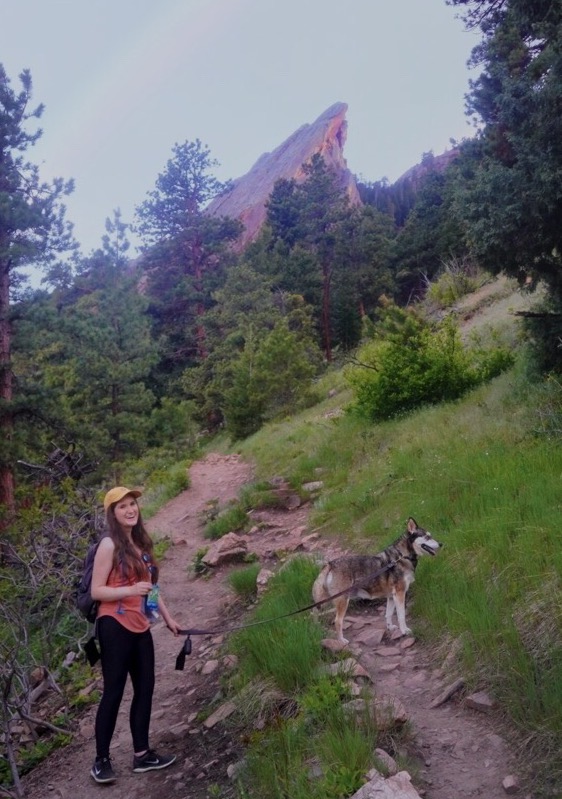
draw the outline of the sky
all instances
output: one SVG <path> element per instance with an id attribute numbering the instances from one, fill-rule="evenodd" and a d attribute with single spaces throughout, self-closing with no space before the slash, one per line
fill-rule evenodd
<path id="1" fill-rule="evenodd" d="M 0 0 L 0 59 L 15 91 L 20 89 L 18 76 L 24 68 L 30 69 L 33 81 L 33 105 L 43 103 L 42 138 L 28 154 L 45 180 L 59 177 L 75 179 L 75 192 L 65 199 L 67 214 L 85 256 L 101 244 L 106 219 L 119 207 L 124 222 L 133 222 L 135 208 L 142 203 L 164 169 L 175 144 L 200 139 L 219 163 L 214 174 L 221 180 L 239 177 L 249 170 L 262 153 L 272 151 L 303 124 L 310 123 L 337 101 L 348 103 L 348 133 L 344 153 L 349 169 L 366 182 L 387 178 L 391 183 L 430 151 L 437 155 L 450 147 L 450 142 L 474 134 L 464 111 L 470 73 L 466 62 L 478 39 L 442 0 L 165 0 Z"/>

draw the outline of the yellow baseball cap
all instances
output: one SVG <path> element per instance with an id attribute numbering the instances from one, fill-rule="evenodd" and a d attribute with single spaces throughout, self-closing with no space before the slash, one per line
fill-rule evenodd
<path id="1" fill-rule="evenodd" d="M 107 492 L 104 498 L 104 502 L 103 502 L 105 511 L 107 511 L 110 506 L 118 502 L 126 496 L 130 494 L 135 498 L 142 496 L 142 492 L 137 489 L 130 489 L 122 486 L 118 486 L 111 489 Z"/>

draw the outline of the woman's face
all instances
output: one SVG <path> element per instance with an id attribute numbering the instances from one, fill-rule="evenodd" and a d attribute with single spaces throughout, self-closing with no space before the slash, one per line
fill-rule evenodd
<path id="1" fill-rule="evenodd" d="M 136 498 L 129 494 L 114 505 L 114 513 L 117 523 L 125 530 L 132 530 L 138 520 L 139 514 L 139 510 Z"/>

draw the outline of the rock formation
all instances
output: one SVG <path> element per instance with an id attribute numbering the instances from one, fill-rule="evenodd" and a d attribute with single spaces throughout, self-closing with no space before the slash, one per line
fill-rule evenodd
<path id="1" fill-rule="evenodd" d="M 361 204 L 354 177 L 347 167 L 343 152 L 347 129 L 346 115 L 347 104 L 339 102 L 330 107 L 314 122 L 301 127 L 272 152 L 263 154 L 247 174 L 233 181 L 230 190 L 213 200 L 206 209 L 207 213 L 217 216 L 227 216 L 241 220 L 245 228 L 238 245 L 243 246 L 255 238 L 266 217 L 265 204 L 270 195 L 276 181 L 283 178 L 301 180 L 305 177 L 301 166 L 317 154 L 321 154 L 327 165 L 337 172 L 352 204 Z"/>
<path id="2" fill-rule="evenodd" d="M 420 163 L 410 168 L 397 179 L 393 185 L 397 185 L 408 181 L 414 189 L 417 190 L 425 177 L 429 172 L 435 172 L 439 173 L 444 172 L 447 168 L 459 155 L 459 149 L 455 147 L 436 156 L 431 153 L 425 155 Z"/>

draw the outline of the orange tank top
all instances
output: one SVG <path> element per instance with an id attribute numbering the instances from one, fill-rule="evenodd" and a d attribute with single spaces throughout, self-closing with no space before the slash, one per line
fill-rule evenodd
<path id="1" fill-rule="evenodd" d="M 114 618 L 127 629 L 138 634 L 145 631 L 150 627 L 149 619 L 143 611 L 145 596 L 130 596 L 116 601 L 100 601 L 97 617 L 110 616 Z M 116 570 L 112 568 L 107 581 L 107 586 L 114 587 L 120 587 L 132 585 L 139 580 L 135 577 L 128 578 L 123 575 L 120 569 Z M 143 580 L 150 580 L 150 575 L 147 567 Z"/>

